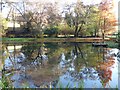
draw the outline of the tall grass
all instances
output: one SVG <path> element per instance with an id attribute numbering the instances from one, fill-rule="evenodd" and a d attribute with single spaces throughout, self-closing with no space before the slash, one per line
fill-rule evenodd
<path id="1" fill-rule="evenodd" d="M 2 75 L 2 79 L 0 81 L 0 86 L 1 90 L 3 88 L 13 88 L 11 81 L 8 79 L 9 78 L 4 75 Z"/>

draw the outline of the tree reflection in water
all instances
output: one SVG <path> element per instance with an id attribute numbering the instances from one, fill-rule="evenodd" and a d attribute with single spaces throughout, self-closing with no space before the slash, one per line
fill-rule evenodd
<path id="1" fill-rule="evenodd" d="M 107 53 L 103 53 L 106 55 L 103 55 L 103 62 L 100 62 L 97 67 L 97 70 L 99 74 L 100 80 L 101 78 L 101 82 L 104 88 L 105 87 L 107 86 L 105 85 L 109 85 L 106 87 L 110 87 L 109 82 L 110 81 L 112 80 L 111 76 L 112 78 L 112 72 L 111 67 L 115 62 L 114 55 L 110 55 Z M 107 51 L 109 52 L 109 48 Z M 102 50 L 105 51 L 105 49 Z M 114 52 L 114 54 L 115 54 L 115 53 Z"/>
<path id="2" fill-rule="evenodd" d="M 50 85 L 53 87 L 59 87 L 58 84 L 62 79 L 60 78 L 64 77 L 64 81 L 69 83 L 70 82 L 76 82 L 85 81 L 82 83 L 86 83 L 86 80 L 91 80 L 98 81 L 100 78 L 101 84 L 102 82 L 103 87 L 107 87 L 106 86 L 112 78 L 111 79 L 112 73 L 111 67 L 115 62 L 114 61 L 115 54 L 111 54 L 108 52 L 112 49 L 100 47 L 96 48 L 92 47 L 91 44 L 75 43 L 40 43 L 42 44 L 37 44 L 29 45 L 31 44 L 23 45 L 22 44 L 22 48 L 18 50 L 14 44 L 14 50 L 8 50 L 8 48 L 7 47 L 5 51 L 9 54 L 6 55 L 5 62 L 5 66 L 6 72 L 8 69 L 10 73 L 15 73 L 11 76 L 13 77 L 10 77 L 16 87 L 20 86 L 17 84 L 23 85 L 20 83 L 26 83 L 30 86 L 34 88 L 35 87 L 49 87 Z M 9 67 L 13 66 L 12 67 L 12 68 Z M 18 76 L 19 78 L 19 79 L 17 78 Z M 71 87 L 75 85 L 70 86 Z"/>

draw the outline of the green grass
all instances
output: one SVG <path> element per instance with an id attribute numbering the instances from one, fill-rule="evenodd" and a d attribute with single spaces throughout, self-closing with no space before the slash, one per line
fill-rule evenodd
<path id="1" fill-rule="evenodd" d="M 110 41 L 108 41 L 104 43 L 107 43 L 109 48 L 118 48 L 118 43 L 117 43 Z"/>
<path id="2" fill-rule="evenodd" d="M 12 84 L 8 78 L 7 76 L 6 78 L 5 74 L 0 81 L 0 88 L 12 88 L 12 85 L 10 84 Z"/>
<path id="3" fill-rule="evenodd" d="M 34 38 L 2 38 L 3 43 L 5 41 L 17 41 L 20 42 L 18 41 L 23 42 L 27 42 L 37 40 Z"/>
<path id="4" fill-rule="evenodd" d="M 5 43 L 13 43 L 11 42 L 16 43 L 29 42 L 101 42 L 102 40 L 102 38 L 2 38 L 2 42 Z M 106 38 L 106 40 L 107 40 L 107 39 Z"/>

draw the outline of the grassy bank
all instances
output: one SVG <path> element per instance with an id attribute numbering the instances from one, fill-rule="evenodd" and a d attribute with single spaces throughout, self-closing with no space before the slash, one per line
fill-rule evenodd
<path id="1" fill-rule="evenodd" d="M 102 40 L 102 38 L 2 38 L 2 42 L 5 43 L 18 43 L 31 42 L 101 42 Z M 106 38 L 105 41 L 108 41 L 109 39 L 110 38 Z"/>
<path id="2" fill-rule="evenodd" d="M 5 44 L 3 43 L 8 44 L 17 44 L 30 43 L 34 43 L 49 42 L 80 42 L 87 43 L 98 42 L 102 42 L 102 38 L 41 38 L 43 39 L 39 38 L 2 38 L 2 43 Z M 110 39 L 106 38 L 105 41 L 105 43 L 109 44 L 108 45 L 108 47 L 113 48 L 118 48 L 118 43 L 117 43 Z"/>
<path id="3" fill-rule="evenodd" d="M 120 44 L 112 41 L 106 41 L 105 43 L 109 44 L 108 45 L 108 47 L 113 48 L 118 48 L 119 45 Z"/>

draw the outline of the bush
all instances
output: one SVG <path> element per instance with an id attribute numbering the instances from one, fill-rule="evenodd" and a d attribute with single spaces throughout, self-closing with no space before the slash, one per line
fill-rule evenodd
<path id="1" fill-rule="evenodd" d="M 120 43 L 120 32 L 118 32 L 118 40 Z"/>
<path id="2" fill-rule="evenodd" d="M 47 34 L 49 37 L 54 36 L 56 37 L 58 33 L 58 29 L 55 25 L 55 27 L 51 27 L 47 28 L 44 30 L 44 34 Z"/>
<path id="3" fill-rule="evenodd" d="M 73 35 L 74 33 L 74 27 L 71 27 L 65 24 L 61 25 L 58 26 L 59 30 L 59 34 L 66 35 Z"/>

